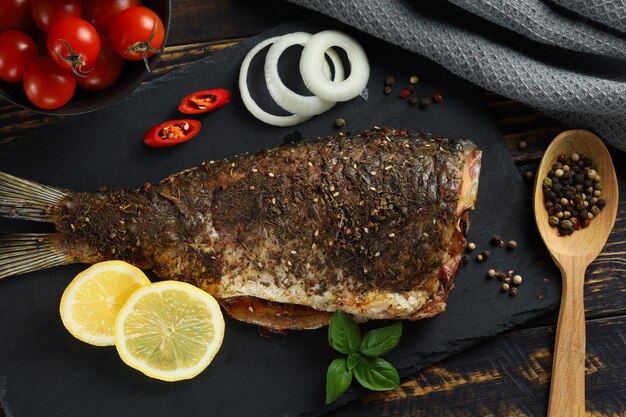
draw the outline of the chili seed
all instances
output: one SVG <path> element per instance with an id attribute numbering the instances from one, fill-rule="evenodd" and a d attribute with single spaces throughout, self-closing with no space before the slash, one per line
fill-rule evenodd
<path id="1" fill-rule="evenodd" d="M 188 122 L 184 122 L 186 123 L 183 126 L 183 130 L 187 131 L 188 130 L 190 126 Z"/>
<path id="2" fill-rule="evenodd" d="M 412 84 L 414 84 L 418 83 L 419 79 L 418 76 L 414 75 L 413 75 L 409 78 L 409 82 Z"/>
<path id="3" fill-rule="evenodd" d="M 392 76 L 388 76 L 385 81 L 385 84 L 388 86 L 392 86 L 395 82 L 395 78 Z"/>
<path id="4" fill-rule="evenodd" d="M 390 95 L 392 92 L 392 88 L 390 86 L 386 86 L 384 89 L 384 94 L 386 95 Z"/>

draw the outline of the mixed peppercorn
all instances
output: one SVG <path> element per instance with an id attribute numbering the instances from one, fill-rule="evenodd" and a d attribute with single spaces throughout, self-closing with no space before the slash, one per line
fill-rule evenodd
<path id="1" fill-rule="evenodd" d="M 544 205 L 549 215 L 548 221 L 551 227 L 557 227 L 559 236 L 571 235 L 575 230 L 589 226 L 591 221 L 606 206 L 606 201 L 601 198 L 602 192 L 601 178 L 592 159 L 584 154 L 573 153 L 568 158 L 562 153 L 551 168 L 547 176 L 542 181 L 544 200 Z"/>
<path id="2" fill-rule="evenodd" d="M 415 90 L 415 86 L 419 81 L 418 75 L 413 75 L 409 77 L 408 83 L 400 90 L 399 97 L 402 99 L 408 99 L 409 104 L 414 106 L 419 104 L 420 108 L 424 109 L 428 107 L 432 102 L 437 103 L 443 102 L 443 97 L 441 93 L 437 92 L 433 94 L 432 100 L 427 97 L 419 98 L 413 94 Z M 396 81 L 393 76 L 388 76 L 385 80 L 384 94 L 389 95 L 393 92 L 392 88 Z"/>
<path id="3" fill-rule="evenodd" d="M 500 289 L 504 292 L 508 292 L 511 297 L 518 295 L 519 287 L 522 282 L 522 276 L 511 270 L 506 273 L 493 269 L 489 269 L 485 275 L 490 279 L 496 277 L 502 282 Z M 506 248 L 508 252 L 516 249 L 518 245 L 515 240 L 510 240 L 506 243 L 500 236 L 496 234 L 491 237 L 490 241 L 491 245 L 497 248 Z M 477 254 L 475 260 L 480 263 L 488 259 L 491 255 L 491 251 L 487 250 L 484 250 Z M 471 252 L 476 249 L 476 244 L 470 241 L 466 246 L 466 252 Z M 462 264 L 466 265 L 470 259 L 466 253 L 462 258 Z"/>

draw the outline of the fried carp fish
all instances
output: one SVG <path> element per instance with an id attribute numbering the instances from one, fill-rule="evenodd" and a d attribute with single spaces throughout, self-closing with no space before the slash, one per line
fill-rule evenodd
<path id="1" fill-rule="evenodd" d="M 209 163 L 171 175 L 158 184 L 130 190 L 98 192 L 77 192 L 43 185 L 0 173 L 0 214 L 8 217 L 55 223 L 55 234 L 0 234 L 0 278 L 60 265 L 119 259 L 152 271 L 160 278 L 186 281 L 212 294 L 233 318 L 275 330 L 316 328 L 327 324 L 333 311 L 340 308 L 362 322 L 369 319 L 421 319 L 443 313 L 465 245 L 468 210 L 473 209 L 477 194 L 481 152 L 469 140 L 439 137 L 400 130 L 377 128 L 352 137 L 334 137 L 289 145 Z"/>

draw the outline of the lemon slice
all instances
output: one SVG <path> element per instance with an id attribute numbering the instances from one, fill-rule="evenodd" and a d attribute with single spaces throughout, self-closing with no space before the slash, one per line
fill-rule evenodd
<path id="1" fill-rule="evenodd" d="M 141 287 L 150 284 L 149 280 L 141 270 L 127 263 L 120 261 L 108 261 L 95 264 L 78 274 L 64 291 L 60 305 L 60 313 L 63 324 L 70 333 L 80 340 L 93 345 L 100 346 L 114 345 L 115 340 L 114 334 L 115 320 L 116 316 L 131 294 Z"/>
<path id="2" fill-rule="evenodd" d="M 192 285 L 176 281 L 163 281 L 142 288 L 134 293 L 120 311 L 115 323 L 115 335 L 116 347 L 120 356 L 125 363 L 151 377 L 166 381 L 175 381 L 193 378 L 207 367 L 221 346 L 224 333 L 224 321 L 219 305 L 213 297 L 204 291 Z"/>

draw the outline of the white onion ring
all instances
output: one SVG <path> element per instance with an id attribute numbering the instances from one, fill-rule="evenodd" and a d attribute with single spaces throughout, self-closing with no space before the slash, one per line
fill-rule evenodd
<path id="1" fill-rule="evenodd" d="M 300 70 L 306 87 L 319 98 L 330 101 L 347 101 L 359 95 L 366 87 L 369 77 L 370 69 L 368 60 L 364 50 L 360 44 L 351 37 L 341 32 L 332 30 L 315 33 L 304 48 L 300 62 Z M 351 68 L 349 77 L 341 82 L 334 82 L 322 76 L 321 65 L 325 62 L 324 53 L 333 46 L 341 47 L 346 53 Z"/>
<path id="2" fill-rule="evenodd" d="M 248 52 L 242 63 L 239 76 L 239 85 L 242 101 L 251 114 L 260 120 L 268 124 L 281 127 L 292 126 L 301 123 L 310 119 L 312 117 L 306 117 L 293 114 L 289 116 L 279 116 L 271 114 L 261 109 L 251 97 L 247 84 L 247 76 L 250 64 L 255 55 L 261 50 L 267 46 L 279 40 L 282 36 L 277 36 L 265 40 L 258 44 Z"/>
<path id="3" fill-rule="evenodd" d="M 278 61 L 283 52 L 288 48 L 294 45 L 300 45 L 305 46 L 311 38 L 311 34 L 304 32 L 297 32 L 285 35 L 275 42 L 267 53 L 264 67 L 266 84 L 269 92 L 276 103 L 285 110 L 300 116 L 313 116 L 325 112 L 334 106 L 337 102 L 320 99 L 318 96 L 305 96 L 296 93 L 283 84 L 278 71 Z M 330 49 L 325 52 L 330 58 L 334 66 L 335 72 L 333 80 L 335 82 L 344 80 L 344 71 L 340 56 L 334 50 Z M 322 66 L 324 71 L 328 68 L 328 64 Z M 330 74 L 326 75 L 326 79 L 330 79 Z"/>

